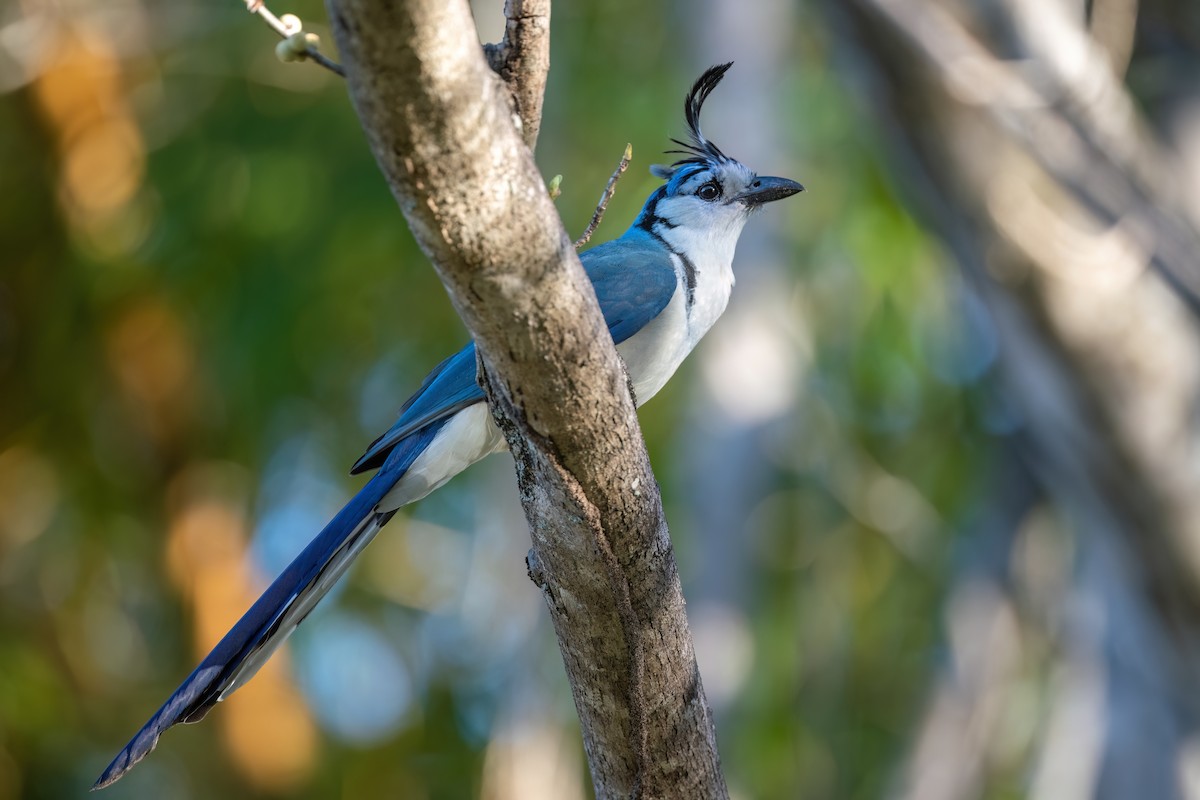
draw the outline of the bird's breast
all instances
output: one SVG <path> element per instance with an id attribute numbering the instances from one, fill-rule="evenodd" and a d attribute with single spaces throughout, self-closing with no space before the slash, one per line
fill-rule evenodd
<path id="1" fill-rule="evenodd" d="M 673 253 L 672 258 L 676 263 L 679 285 L 671 300 L 661 313 L 617 348 L 628 368 L 638 404 L 642 404 L 660 391 L 695 346 L 725 310 L 732 288 L 732 274 L 728 267 L 723 269 L 718 265 L 690 262 L 686 270 L 681 258 Z M 692 286 L 687 285 L 689 272 L 695 277 Z"/>

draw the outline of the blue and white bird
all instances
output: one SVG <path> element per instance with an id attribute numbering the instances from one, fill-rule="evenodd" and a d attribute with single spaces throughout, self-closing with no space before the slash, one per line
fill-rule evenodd
<path id="1" fill-rule="evenodd" d="M 112 784 L 154 748 L 162 732 L 176 724 L 198 722 L 218 703 L 247 682 L 302 621 L 400 507 L 420 499 L 486 455 L 505 449 L 505 440 L 491 418 L 482 389 L 477 385 L 475 347 L 473 342 L 434 368 L 415 394 L 401 407 L 397 423 L 368 447 L 351 472 L 378 471 L 281 574 L 104 771 L 94 789 Z M 701 106 L 732 64 L 707 69 L 685 98 L 685 110 L 690 142 L 675 141 L 683 158 L 669 166 L 653 166 L 652 173 L 667 182 L 650 195 L 635 222 L 621 237 L 584 252 L 580 257 L 618 350 L 627 367 L 637 403 L 644 403 L 659 391 L 726 308 L 734 282 L 732 262 L 738 237 L 751 214 L 765 204 L 804 190 L 798 182 L 778 177 L 760 177 L 704 137 L 699 124 Z"/>

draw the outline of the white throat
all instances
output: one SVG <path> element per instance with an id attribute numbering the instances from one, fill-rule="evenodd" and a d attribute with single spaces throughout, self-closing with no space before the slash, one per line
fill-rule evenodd
<path id="1" fill-rule="evenodd" d="M 673 227 L 660 222 L 654 226 L 654 232 L 669 248 L 687 300 L 688 337 L 692 346 L 706 333 L 725 310 L 735 281 L 732 265 L 737 240 L 746 219 L 742 214 L 728 224 L 712 226 L 677 225 Z"/>

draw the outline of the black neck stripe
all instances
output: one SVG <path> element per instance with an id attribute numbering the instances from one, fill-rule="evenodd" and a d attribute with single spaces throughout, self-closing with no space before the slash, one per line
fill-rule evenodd
<path id="1" fill-rule="evenodd" d="M 694 263 L 687 255 L 671 246 L 661 234 L 651 228 L 647 231 L 670 253 L 679 258 L 684 271 L 685 286 L 687 291 L 686 302 L 688 310 L 693 307 L 695 291 L 697 283 L 697 273 Z"/>
<path id="2" fill-rule="evenodd" d="M 644 208 L 636 223 L 637 227 L 642 229 L 649 233 L 654 234 L 653 227 L 656 222 L 661 221 L 656 212 L 657 203 L 666 196 L 666 186 L 661 186 L 650 195 Z"/>
<path id="3" fill-rule="evenodd" d="M 657 204 L 667 195 L 665 185 L 652 192 L 635 226 L 645 231 L 658 241 L 669 252 L 679 258 L 684 270 L 685 287 L 687 291 L 686 302 L 689 310 L 694 304 L 694 297 L 697 280 L 697 275 L 694 263 L 688 256 L 672 247 L 656 229 L 657 224 L 671 230 L 678 225 L 657 215 L 656 210 Z"/>

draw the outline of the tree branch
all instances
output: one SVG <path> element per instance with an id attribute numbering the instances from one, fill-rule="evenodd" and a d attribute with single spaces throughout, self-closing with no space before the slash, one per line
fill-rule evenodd
<path id="1" fill-rule="evenodd" d="M 698 674 L 674 557 L 624 372 L 589 283 L 531 157 L 529 125 L 518 135 L 505 87 L 485 62 L 466 0 L 327 0 L 334 34 L 345 65 L 350 93 L 378 162 L 421 247 L 430 258 L 477 343 L 483 369 L 481 379 L 516 460 L 520 492 L 534 543 L 529 566 L 547 600 L 578 710 L 597 797 L 725 797 L 712 722 Z M 509 3 L 511 30 L 515 9 L 549 5 Z"/>
<path id="2" fill-rule="evenodd" d="M 608 205 L 615 193 L 616 184 L 628 167 L 632 158 L 632 144 L 628 143 L 618 164 L 608 181 L 590 221 L 581 236 L 574 242 L 574 246 L 577 250 L 582 247 L 588 242 L 602 220 Z"/>
<path id="3" fill-rule="evenodd" d="M 319 51 L 319 39 L 315 34 L 303 32 L 301 19 L 291 13 L 278 17 L 266 7 L 265 0 L 246 0 L 247 10 L 263 19 L 283 40 L 276 48 L 277 57 L 285 61 L 294 61 L 308 59 L 341 77 L 345 76 L 342 66 L 330 59 Z"/>
<path id="4" fill-rule="evenodd" d="M 512 93 L 522 124 L 522 136 L 529 149 L 534 151 L 540 128 L 545 87 L 550 64 L 549 50 L 551 0 L 505 0 L 506 29 L 502 42 L 483 46 L 488 63 L 494 71 L 504 79 Z"/>
<path id="5" fill-rule="evenodd" d="M 1178 187 L 1188 182 L 1174 180 L 1169 158 L 1136 117 L 1134 101 L 1114 76 L 1104 54 L 1081 31 L 1072 28 L 1062 7 L 1009 1 L 996 6 L 1029 58 L 1024 72 L 997 58 L 976 37 L 941 6 L 902 0 L 864 0 L 864 4 L 888 21 L 908 41 L 914 52 L 938 73 L 959 102 L 982 109 L 1050 175 L 1108 224 L 1125 223 L 1167 282 L 1196 316 L 1200 316 L 1200 273 L 1194 255 L 1200 248 L 1195 218 Z"/>
<path id="6" fill-rule="evenodd" d="M 902 177 L 896 182 L 955 257 L 998 345 L 997 383 L 1020 425 L 1011 437 L 1018 466 L 1053 505 L 1074 551 L 1055 596 L 1040 612 L 1044 634 L 1056 642 L 1053 669 L 1069 688 L 1056 705 L 1095 710 L 1051 727 L 1040 746 L 1033 795 L 1046 795 L 1044 776 L 1086 764 L 1095 797 L 1178 794 L 1177 756 L 1188 740 L 1176 719 L 1195 717 L 1200 625 L 1200 564 L 1194 412 L 1200 392 L 1196 327 L 1195 257 L 1184 258 L 1186 241 L 1200 241 L 1200 232 L 1171 210 L 1185 181 L 1146 181 L 1150 173 L 1183 174 L 1184 164 L 1163 159 L 1168 152 L 1129 110 L 1134 106 L 1108 70 L 1090 42 L 1062 45 L 1081 34 L 1082 6 L 1069 20 L 1038 12 L 1064 9 L 1016 0 L 982 4 L 913 3 L 908 0 L 829 1 L 823 4 L 871 94 L 866 98 Z M 982 784 L 997 744 L 984 708 L 1006 703 L 1010 691 L 987 685 L 973 699 L 961 690 L 986 681 L 998 661 L 979 648 L 952 682 L 963 704 L 950 715 L 935 707 L 929 716 L 939 741 L 957 736 L 970 752 L 950 754 L 962 777 Z M 966 786 L 952 796 L 944 745 L 932 760 L 918 749 L 903 797 L 962 797 L 986 794 L 990 786 Z M 1028 590 L 1010 557 L 993 542 L 986 545 L 1005 592 Z M 1074 695 L 1083 672 L 1104 677 L 1091 699 Z M 1078 30 L 1051 39 L 1052 26 L 1069 24 Z M 1091 715 L 1103 722 L 1091 746 L 1078 741 L 1097 729 Z M 1030 541 L 1032 525 L 1022 520 L 1019 539 Z M 1020 71 L 1003 57 L 1023 54 Z"/>

